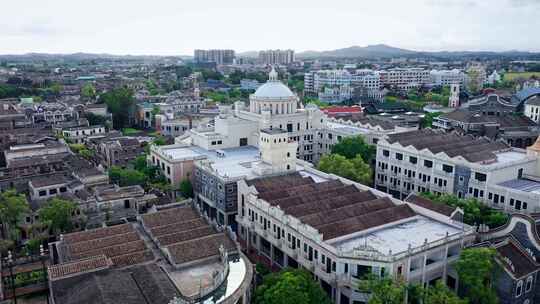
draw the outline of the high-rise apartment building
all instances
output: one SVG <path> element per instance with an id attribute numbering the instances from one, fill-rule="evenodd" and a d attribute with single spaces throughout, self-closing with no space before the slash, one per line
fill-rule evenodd
<path id="1" fill-rule="evenodd" d="M 235 57 L 235 50 L 224 50 L 220 49 L 208 50 L 201 50 L 199 49 L 194 51 L 194 61 L 198 63 L 205 62 L 214 62 L 217 64 L 232 64 Z"/>
<path id="2" fill-rule="evenodd" d="M 294 50 L 288 49 L 290 50 L 281 50 L 268 50 L 259 52 L 259 62 L 266 64 L 281 64 L 286 65 L 291 63 L 295 61 L 295 55 Z"/>

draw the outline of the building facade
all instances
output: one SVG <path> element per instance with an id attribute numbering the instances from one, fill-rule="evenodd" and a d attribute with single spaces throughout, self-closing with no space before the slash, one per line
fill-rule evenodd
<path id="1" fill-rule="evenodd" d="M 534 213 L 540 211 L 539 159 L 535 149 L 540 149 L 540 142 L 526 150 L 513 148 L 503 142 L 469 136 L 465 136 L 425 129 L 417 131 L 389 135 L 387 139 L 380 140 L 377 145 L 377 160 L 375 176 L 375 187 L 380 190 L 402 198 L 411 193 L 431 192 L 453 194 L 460 198 L 475 198 L 494 208 L 510 212 Z"/>
<path id="2" fill-rule="evenodd" d="M 270 65 L 287 65 L 293 63 L 295 60 L 295 51 L 290 49 L 286 50 L 277 50 L 270 50 L 260 51 L 258 55 L 259 62 L 263 64 Z"/>
<path id="3" fill-rule="evenodd" d="M 194 51 L 194 60 L 196 63 L 200 63 L 213 62 L 219 65 L 226 64 L 232 64 L 235 58 L 235 51 L 233 50 L 220 49 L 206 50 L 201 50 L 199 49 Z"/>

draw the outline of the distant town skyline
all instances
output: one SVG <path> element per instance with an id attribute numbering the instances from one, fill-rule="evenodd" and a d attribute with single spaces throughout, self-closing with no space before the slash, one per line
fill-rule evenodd
<path id="1" fill-rule="evenodd" d="M 46 0 L 42 1 L 8 1 L 2 5 L 4 13 L 0 23 L 0 54 L 49 53 L 103 53 L 123 55 L 193 55 L 193 49 L 233 49 L 238 52 L 272 49 L 293 49 L 297 52 L 310 50 L 323 51 L 359 45 L 385 44 L 396 47 L 420 51 L 506 51 L 510 50 L 531 51 L 540 51 L 540 41 L 534 38 L 533 30 L 540 28 L 540 0 L 501 0 L 485 1 L 463 0 L 412 0 L 407 2 L 384 0 L 367 2 L 339 0 L 331 2 L 300 0 L 294 2 L 279 0 L 269 2 L 241 0 L 223 1 L 202 0 L 198 1 L 114 1 L 94 0 L 91 5 L 65 0 Z"/>

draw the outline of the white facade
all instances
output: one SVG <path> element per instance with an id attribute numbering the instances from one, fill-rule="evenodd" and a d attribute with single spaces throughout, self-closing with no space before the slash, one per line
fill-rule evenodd
<path id="1" fill-rule="evenodd" d="M 295 60 L 295 54 L 294 50 L 281 50 L 268 50 L 259 52 L 259 62 L 263 64 L 276 65 L 287 65 L 293 63 Z"/>
<path id="2" fill-rule="evenodd" d="M 259 146 L 259 134 L 261 129 L 278 129 L 286 131 L 290 140 L 298 143 L 297 157 L 309 161 L 318 161 L 318 154 L 314 142 L 317 132 L 323 128 L 325 116 L 317 107 L 301 108 L 300 100 L 290 89 L 279 81 L 277 74 L 274 69 L 270 74 L 270 80 L 258 89 L 255 93 L 250 96 L 250 104 L 248 109 L 242 102 L 236 102 L 234 111 L 229 107 L 222 107 L 219 114 L 215 119 L 215 127 L 192 129 L 189 133 L 191 143 L 209 150 L 229 148 L 250 145 Z"/>
<path id="3" fill-rule="evenodd" d="M 397 197 L 405 197 L 411 193 L 429 192 L 454 194 L 461 198 L 475 198 L 487 204 L 491 207 L 511 212 L 535 213 L 540 211 L 540 158 L 517 148 L 505 147 L 501 143 L 499 151 L 484 151 L 479 143 L 464 143 L 446 141 L 447 147 L 435 154 L 429 149 L 442 149 L 436 146 L 423 148 L 419 150 L 412 145 L 402 146 L 399 141 L 391 143 L 384 139 L 377 143 L 377 162 L 375 176 L 375 185 L 377 189 L 388 192 Z M 493 159 L 482 161 L 470 161 L 459 155 L 451 157 L 447 153 L 453 149 L 464 144 L 468 144 L 462 151 L 474 151 L 478 146 L 479 153 L 486 154 L 490 153 L 494 155 Z M 422 138 L 427 142 L 435 139 L 428 139 L 419 133 L 417 138 Z M 462 140 L 469 140 L 465 135 Z"/>
<path id="4" fill-rule="evenodd" d="M 420 68 L 396 68 L 392 69 L 380 71 L 376 72 L 380 75 L 380 80 L 383 85 L 396 88 L 399 90 L 408 90 L 412 88 L 416 88 L 430 83 L 430 71 Z"/>
<path id="5" fill-rule="evenodd" d="M 451 70 L 432 70 L 430 73 L 430 77 L 431 83 L 435 86 L 449 86 L 453 84 L 458 84 L 459 86 L 463 86 L 465 81 L 465 75 L 462 71 L 457 69 Z"/>
<path id="6" fill-rule="evenodd" d="M 538 97 L 534 97 L 524 103 L 524 115 L 528 117 L 532 120 L 538 124 L 540 123 L 540 96 L 536 96 Z"/>
<path id="7" fill-rule="evenodd" d="M 360 282 L 364 275 L 370 274 L 377 276 L 388 275 L 392 277 L 399 277 L 410 283 L 429 283 L 441 278 L 443 281 L 452 280 L 457 284 L 457 273 L 451 266 L 452 262 L 456 261 L 463 246 L 472 242 L 474 238 L 474 229 L 456 221 L 449 217 L 413 204 L 406 203 L 391 199 L 395 206 L 406 204 L 417 214 L 411 218 L 385 222 L 377 226 L 328 239 L 317 229 L 303 222 L 303 219 L 292 216 L 281 208 L 260 197 L 256 187 L 250 185 L 244 181 L 238 181 L 238 234 L 241 245 L 249 252 L 256 254 L 278 267 L 302 267 L 313 273 L 335 303 L 348 303 L 368 302 L 369 295 L 359 290 Z M 360 191 L 371 191 L 379 200 L 390 197 L 376 190 L 333 175 L 328 175 L 304 165 L 300 174 L 311 177 L 318 183 L 340 180 L 343 184 L 355 187 Z M 336 215 L 340 208 L 327 210 L 328 214 Z M 294 194 L 300 197 L 302 193 Z"/>

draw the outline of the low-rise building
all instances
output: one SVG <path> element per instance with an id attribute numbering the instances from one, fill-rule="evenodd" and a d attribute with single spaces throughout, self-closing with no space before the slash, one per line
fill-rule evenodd
<path id="1" fill-rule="evenodd" d="M 91 126 L 82 126 L 65 128 L 61 130 L 61 134 L 66 141 L 77 144 L 84 143 L 88 137 L 106 133 L 105 127 L 101 125 L 95 125 Z"/>
<path id="2" fill-rule="evenodd" d="M 463 213 L 459 210 L 439 210 L 434 205 L 398 201 L 385 194 L 373 189 L 305 166 L 300 172 L 238 182 L 238 237 L 242 247 L 250 257 L 275 269 L 288 267 L 308 269 L 335 303 L 367 303 L 370 295 L 359 289 L 360 281 L 367 275 L 399 277 L 410 283 L 430 284 L 440 279 L 455 291 L 460 283 L 452 263 L 457 260 L 464 244 L 470 244 L 474 239 L 474 228 L 460 222 Z"/>
<path id="3" fill-rule="evenodd" d="M 528 117 L 537 124 L 540 124 L 540 95 L 536 95 L 526 100 L 524 104 L 524 115 Z"/>
<path id="4" fill-rule="evenodd" d="M 475 198 L 494 208 L 510 212 L 534 213 L 540 211 L 540 168 L 539 164 L 540 140 L 526 151 L 522 149 L 513 148 L 500 141 L 493 141 L 486 138 L 477 138 L 470 135 L 466 136 L 427 129 L 416 131 L 392 134 L 377 143 L 377 160 L 375 176 L 376 188 L 401 198 L 405 197 L 410 193 L 428 192 L 453 194 L 460 198 Z"/>
<path id="5" fill-rule="evenodd" d="M 109 140 L 100 141 L 98 148 L 98 158 L 100 159 L 100 163 L 106 168 L 114 166 L 126 167 L 129 163 L 139 156 L 144 155 L 144 148 L 142 143 L 138 139 L 131 137 L 120 137 L 116 138 L 113 138 Z"/>

